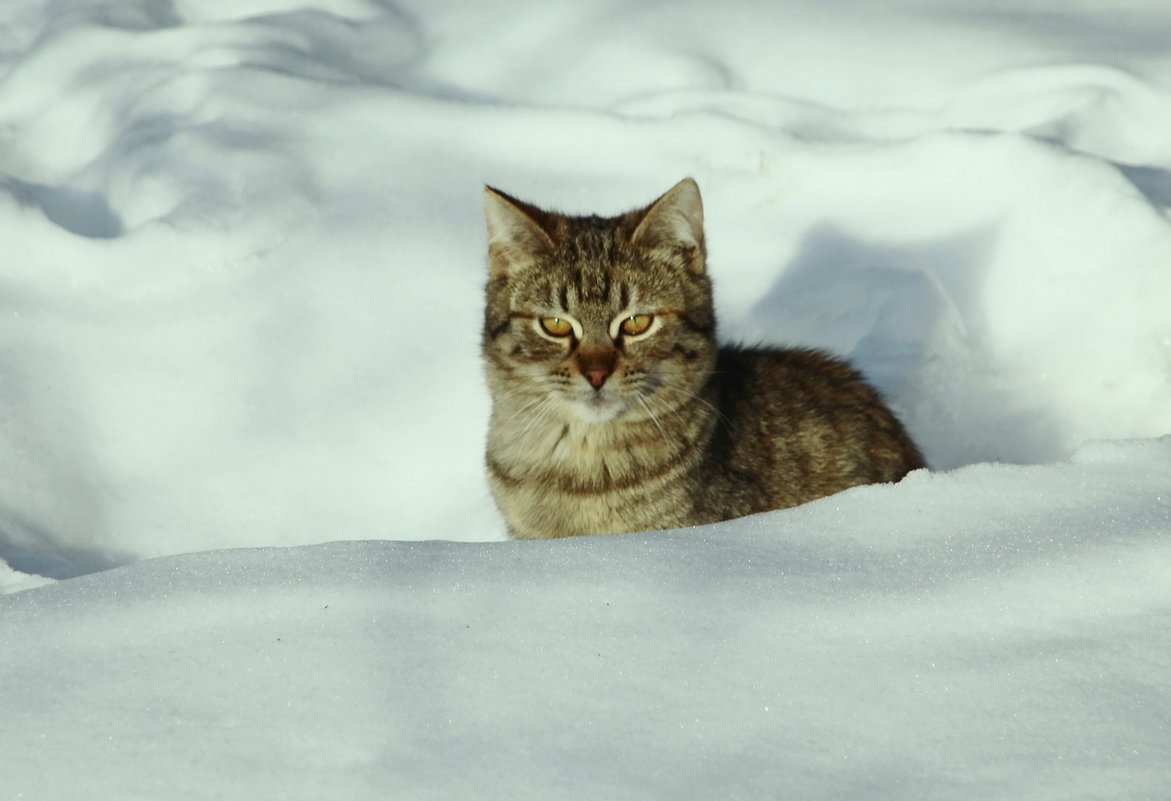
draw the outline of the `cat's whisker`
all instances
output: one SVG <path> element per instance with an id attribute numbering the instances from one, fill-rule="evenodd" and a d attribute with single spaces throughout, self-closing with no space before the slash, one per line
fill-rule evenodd
<path id="1" fill-rule="evenodd" d="M 652 411 L 652 403 L 660 412 L 668 414 L 685 425 L 687 424 L 687 418 L 683 415 L 678 406 L 668 404 L 656 395 L 643 395 L 639 398 L 648 409 L 648 411 Z"/>
<path id="2" fill-rule="evenodd" d="M 500 421 L 500 425 L 510 429 L 518 421 L 527 421 L 531 416 L 540 406 L 544 404 L 544 399 L 537 399 L 536 401 L 529 402 L 514 410 L 507 417 Z"/>
<path id="3" fill-rule="evenodd" d="M 647 412 L 651 420 L 665 441 L 669 439 L 666 432 L 660 423 L 657 416 L 645 396 L 639 395 L 638 400 L 641 405 Z"/>
<path id="4" fill-rule="evenodd" d="M 732 425 L 731 421 L 719 408 L 703 397 L 698 393 L 690 393 L 690 399 L 698 402 L 710 409 L 714 413 L 715 417 L 730 428 Z"/>
<path id="5" fill-rule="evenodd" d="M 528 414 L 537 408 L 549 402 L 548 397 L 543 394 L 535 398 L 528 400 L 512 412 L 508 417 L 501 421 L 501 424 L 506 426 L 511 424 L 517 418 L 524 414 Z"/>
<path id="6" fill-rule="evenodd" d="M 554 403 L 552 399 L 546 398 L 530 412 L 530 416 L 518 433 L 522 437 L 536 430 L 546 422 L 546 418 L 550 416 Z"/>

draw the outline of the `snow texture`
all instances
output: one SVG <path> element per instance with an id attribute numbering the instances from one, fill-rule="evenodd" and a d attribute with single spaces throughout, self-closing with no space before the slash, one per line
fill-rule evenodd
<path id="1" fill-rule="evenodd" d="M 572 3 L 349 0 L 6 0 L 0 21 L 0 531 L 0 798 L 9 799 L 616 799 L 1166 799 L 1171 780 L 1171 53 L 1171 12 L 1163 1 L 894 0 Z M 477 358 L 484 262 L 481 185 L 573 212 L 615 213 L 649 201 L 687 174 L 701 184 L 722 334 L 727 340 L 824 346 L 854 360 L 888 396 L 933 465 L 897 485 L 860 488 L 801 507 L 693 530 L 506 543 L 480 468 L 488 404 Z"/>

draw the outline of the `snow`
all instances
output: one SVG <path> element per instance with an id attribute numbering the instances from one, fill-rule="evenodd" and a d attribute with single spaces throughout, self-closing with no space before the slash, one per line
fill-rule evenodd
<path id="1" fill-rule="evenodd" d="M 1047 466 L 976 465 L 951 473 L 916 473 L 897 487 L 861 488 L 793 510 L 687 531 L 526 543 L 380 542 L 214 552 L 153 560 L 6 597 L 1 634 L 5 717 L 0 743 L 12 797 L 67 798 L 76 793 L 77 776 L 57 769 L 64 758 L 84 771 L 87 797 L 428 798 L 907 798 L 1158 798 L 1165 790 L 1171 746 L 1166 717 L 1171 704 L 1166 626 L 1171 603 L 1165 514 L 1171 473 L 1171 438 L 1087 445 L 1072 462 Z"/>
<path id="2" fill-rule="evenodd" d="M 1171 777 L 1171 262 L 1171 15 L 1158 0 L 869 2 L 465 3 L 343 1 L 10 0 L 0 17 L 0 413 L 0 797 L 91 798 L 1164 798 Z M 480 470 L 488 403 L 477 358 L 484 251 L 481 184 L 566 211 L 612 213 L 649 201 L 687 174 L 701 184 L 722 332 L 727 339 L 826 346 L 853 359 L 885 391 L 934 466 L 894 486 L 860 488 L 799 508 L 695 530 L 507 543 Z"/>

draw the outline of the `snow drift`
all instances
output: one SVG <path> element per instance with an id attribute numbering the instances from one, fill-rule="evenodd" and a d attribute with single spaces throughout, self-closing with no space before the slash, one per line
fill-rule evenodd
<path id="1" fill-rule="evenodd" d="M 71 798 L 78 776 L 58 769 L 63 758 L 82 768 L 89 797 L 428 798 L 1159 798 L 1166 786 L 1171 743 L 1167 730 L 1171 543 L 1165 534 L 1171 439 L 1088 446 L 1071 463 L 1046 467 L 973 466 L 944 476 L 918 472 L 896 487 L 864 487 L 793 510 L 685 531 L 525 543 L 343 543 L 299 549 L 226 551 L 156 560 L 8 597 L 0 630 L 5 719 L 0 740 L 6 787 L 16 797 Z"/>

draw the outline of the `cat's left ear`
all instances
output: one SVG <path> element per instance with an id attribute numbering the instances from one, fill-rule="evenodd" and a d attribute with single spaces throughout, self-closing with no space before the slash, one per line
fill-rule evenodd
<path id="1" fill-rule="evenodd" d="M 484 209 L 488 235 L 490 275 L 494 278 L 507 277 L 532 263 L 539 254 L 554 250 L 553 240 L 540 223 L 547 222 L 547 214 L 534 206 L 527 204 L 491 187 L 485 186 L 484 197 Z"/>
<path id="2" fill-rule="evenodd" d="M 647 210 L 632 235 L 632 244 L 648 248 L 666 248 L 674 250 L 680 254 L 689 270 L 697 274 L 705 272 L 705 256 L 702 201 L 698 186 L 692 178 L 685 178 L 654 202 Z"/>

